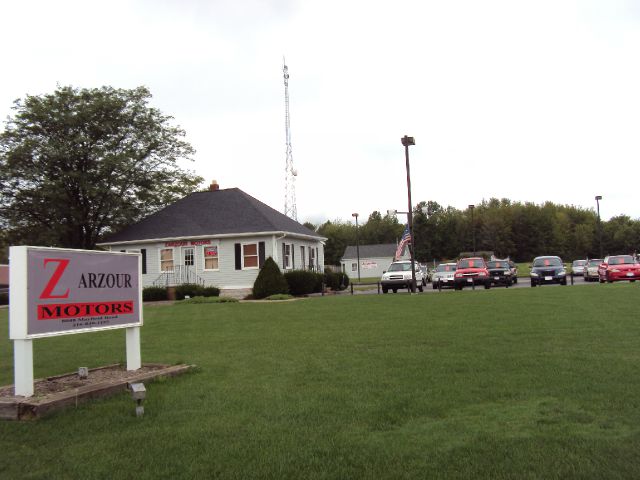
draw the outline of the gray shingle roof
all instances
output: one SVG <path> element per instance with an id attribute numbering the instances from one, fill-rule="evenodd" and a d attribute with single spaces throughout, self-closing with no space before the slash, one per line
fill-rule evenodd
<path id="1" fill-rule="evenodd" d="M 285 232 L 310 236 L 320 239 L 325 239 L 316 233 L 237 188 L 193 193 L 115 234 L 109 236 L 101 243 L 105 244 L 143 240 L 189 237 L 200 237 L 210 235 L 259 233 L 264 232 Z"/>
<path id="2" fill-rule="evenodd" d="M 362 245 L 359 246 L 359 254 L 360 258 L 383 258 L 387 257 L 392 258 L 395 254 L 397 245 L 392 243 L 392 244 Z M 355 245 L 346 247 L 342 259 L 353 259 L 357 258 L 357 251 Z"/>

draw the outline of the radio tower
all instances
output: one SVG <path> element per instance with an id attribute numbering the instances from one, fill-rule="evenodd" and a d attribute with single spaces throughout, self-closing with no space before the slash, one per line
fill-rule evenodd
<path id="1" fill-rule="evenodd" d="M 297 212 L 295 188 L 295 180 L 297 173 L 293 166 L 293 162 L 291 142 L 290 122 L 289 103 L 289 96 L 288 87 L 289 79 L 288 68 L 283 57 L 283 71 L 285 91 L 285 120 L 286 142 L 286 155 L 285 178 L 285 197 L 284 214 L 297 221 Z"/>

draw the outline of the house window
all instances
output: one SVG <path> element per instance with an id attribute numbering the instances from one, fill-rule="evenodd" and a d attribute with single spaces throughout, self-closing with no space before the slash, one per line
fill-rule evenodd
<path id="1" fill-rule="evenodd" d="M 165 249 L 160 249 L 160 271 L 174 271 L 173 251 L 172 247 Z"/>
<path id="2" fill-rule="evenodd" d="M 309 252 L 309 268 L 310 270 L 314 270 L 315 268 L 315 251 L 313 247 L 310 247 Z"/>
<path id="3" fill-rule="evenodd" d="M 301 267 L 303 270 L 307 267 L 305 267 L 306 263 L 305 254 L 305 247 L 303 246 L 300 247 L 301 257 Z"/>
<path id="4" fill-rule="evenodd" d="M 183 253 L 184 265 L 187 266 L 194 266 L 195 264 L 195 259 L 194 248 L 190 247 L 188 248 L 183 248 Z"/>
<path id="5" fill-rule="evenodd" d="M 258 244 L 242 244 L 243 256 L 243 268 L 258 268 Z"/>
<path id="6" fill-rule="evenodd" d="M 285 244 L 284 247 L 284 268 L 286 269 L 290 269 L 291 267 L 291 245 L 289 244 Z"/>
<path id="7" fill-rule="evenodd" d="M 352 263 L 351 266 L 351 270 L 352 272 L 356 272 L 357 270 L 357 263 Z"/>
<path id="8" fill-rule="evenodd" d="M 212 247 L 204 247 L 204 270 L 218 270 L 219 266 L 218 247 L 214 246 Z"/>

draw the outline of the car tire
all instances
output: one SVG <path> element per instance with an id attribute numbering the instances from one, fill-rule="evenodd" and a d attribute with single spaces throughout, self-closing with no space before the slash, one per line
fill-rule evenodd
<path id="1" fill-rule="evenodd" d="M 424 287 L 423 285 L 419 285 L 418 288 L 419 292 L 423 293 L 422 292 L 424 291 Z"/>
<path id="2" fill-rule="evenodd" d="M 383 294 L 387 294 L 388 292 L 388 288 L 384 287 L 382 287 L 382 290 Z"/>
<path id="3" fill-rule="evenodd" d="M 397 292 L 397 288 L 393 288 L 392 290 L 395 295 Z"/>
<path id="4" fill-rule="evenodd" d="M 567 284 L 567 282 L 566 278 L 559 283 L 564 286 L 568 285 Z"/>
<path id="5" fill-rule="evenodd" d="M 513 284 L 517 284 L 518 282 L 518 281 L 517 277 L 513 279 Z"/>
<path id="6" fill-rule="evenodd" d="M 531 287 L 536 287 L 536 284 L 532 279 L 531 283 Z"/>
<path id="7" fill-rule="evenodd" d="M 484 284 L 484 289 L 490 289 L 491 287 L 491 282 L 488 282 Z"/>
<path id="8" fill-rule="evenodd" d="M 598 280 L 600 284 L 601 284 L 605 283 L 604 279 L 599 276 Z"/>
<path id="9" fill-rule="evenodd" d="M 437 289 L 437 286 L 435 282 L 432 283 L 432 288 L 435 289 Z"/>

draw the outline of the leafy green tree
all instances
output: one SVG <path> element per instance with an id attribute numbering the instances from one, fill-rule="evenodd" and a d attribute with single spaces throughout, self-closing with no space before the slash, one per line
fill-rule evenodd
<path id="1" fill-rule="evenodd" d="M 109 87 L 82 89 L 65 86 L 48 95 L 29 96 L 14 103 L 15 115 L 6 122 L 5 129 L 0 135 L 0 225 L 6 227 L 8 239 L 12 244 L 26 243 L 77 248 L 93 248 L 102 235 L 136 221 L 197 189 L 203 179 L 178 167 L 178 161 L 189 158 L 195 152 L 184 139 L 185 131 L 170 124 L 171 118 L 149 105 L 150 93 L 144 86 L 129 90 Z"/>
<path id="2" fill-rule="evenodd" d="M 350 223 L 346 223 L 339 220 L 325 222 L 317 230 L 320 235 L 328 238 L 324 248 L 324 253 L 325 263 L 329 265 L 340 265 L 340 260 L 344 253 L 347 246 L 356 244 L 355 225 Z"/>

